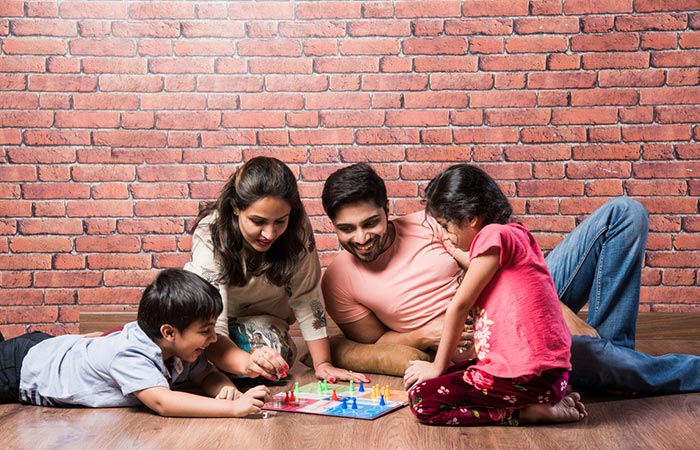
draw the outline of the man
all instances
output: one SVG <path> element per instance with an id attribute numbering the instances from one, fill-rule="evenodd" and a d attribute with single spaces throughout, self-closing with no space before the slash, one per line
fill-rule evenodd
<path id="1" fill-rule="evenodd" d="M 357 164 L 336 171 L 326 181 L 322 196 L 324 209 L 332 221 L 340 243 L 344 249 L 328 267 L 321 283 L 328 312 L 347 338 L 364 344 L 381 343 L 402 344 L 424 350 L 435 349 L 439 343 L 444 312 L 458 286 L 467 255 L 457 250 L 443 237 L 441 228 L 422 211 L 389 220 L 386 191 L 383 180 L 366 164 Z M 546 260 L 562 303 L 562 310 L 572 335 L 572 384 L 644 393 L 675 393 L 700 391 L 700 357 L 676 354 L 653 357 L 634 350 L 642 264 L 648 229 L 647 211 L 638 203 L 623 197 L 609 201 L 578 226 L 547 256 Z M 466 325 L 461 341 L 462 350 L 471 350 L 471 335 Z M 587 324 L 574 314 L 589 303 Z"/>

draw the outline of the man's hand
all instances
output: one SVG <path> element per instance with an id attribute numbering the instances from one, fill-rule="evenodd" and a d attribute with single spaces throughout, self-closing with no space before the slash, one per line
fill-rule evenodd
<path id="1" fill-rule="evenodd" d="M 600 336 L 596 330 L 584 321 L 575 313 L 564 304 L 565 303 L 560 302 L 560 306 L 566 323 L 569 330 L 572 335 L 579 335 L 600 338 Z"/>
<path id="2" fill-rule="evenodd" d="M 432 320 L 419 329 L 421 337 L 420 348 L 422 350 L 431 350 L 436 351 L 439 345 L 441 337 L 443 332 L 445 316 L 444 314 Z M 459 341 L 459 348 L 469 348 L 473 346 L 473 327 L 469 324 L 465 324 Z"/>

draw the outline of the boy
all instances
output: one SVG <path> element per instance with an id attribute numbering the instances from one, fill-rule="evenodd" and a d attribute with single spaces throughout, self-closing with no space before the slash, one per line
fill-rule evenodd
<path id="1" fill-rule="evenodd" d="M 127 323 L 122 330 L 103 337 L 93 338 L 77 335 L 55 337 L 35 332 L 0 342 L 0 403 L 18 402 L 46 406 L 126 407 L 143 404 L 162 416 L 201 417 L 239 417 L 261 412 L 261 406 L 270 398 L 268 389 L 263 386 L 254 387 L 244 394 L 237 390 L 228 378 L 207 361 L 203 351 L 217 339 L 214 329 L 215 322 L 223 307 L 218 290 L 196 274 L 178 269 L 165 269 L 145 290 L 141 299 L 136 322 Z M 199 386 L 210 398 L 170 389 L 183 381 L 190 381 Z"/>

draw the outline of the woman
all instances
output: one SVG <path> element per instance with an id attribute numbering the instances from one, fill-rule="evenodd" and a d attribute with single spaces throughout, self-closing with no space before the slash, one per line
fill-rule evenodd
<path id="1" fill-rule="evenodd" d="M 230 178 L 216 201 L 209 204 L 201 211 L 194 225 L 191 260 L 184 268 L 202 276 L 220 289 L 225 308 L 217 321 L 218 341 L 207 349 L 208 358 L 219 368 L 234 374 L 254 377 L 260 375 L 271 380 L 283 378 L 295 359 L 296 348 L 288 333 L 289 325 L 297 320 L 312 359 L 316 376 L 333 382 L 337 379 L 361 381 L 369 381 L 364 375 L 336 368 L 331 363 L 330 348 L 326 332 L 326 318 L 319 284 L 321 272 L 311 227 L 300 199 L 295 178 L 290 169 L 279 160 L 268 157 L 256 157 L 242 165 Z"/>

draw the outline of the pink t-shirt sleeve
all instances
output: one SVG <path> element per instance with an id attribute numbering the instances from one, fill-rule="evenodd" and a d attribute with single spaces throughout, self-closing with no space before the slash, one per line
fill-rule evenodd
<path id="1" fill-rule="evenodd" d="M 347 280 L 347 272 L 342 271 L 338 264 L 331 264 L 326 270 L 322 277 L 321 284 L 326 310 L 335 323 L 340 324 L 353 323 L 369 315 L 371 311 L 357 301 L 356 295 L 349 289 L 352 285 L 352 280 Z M 341 258 L 345 255 L 340 255 L 336 258 Z"/>

